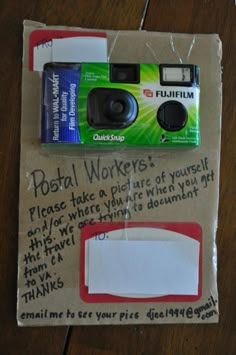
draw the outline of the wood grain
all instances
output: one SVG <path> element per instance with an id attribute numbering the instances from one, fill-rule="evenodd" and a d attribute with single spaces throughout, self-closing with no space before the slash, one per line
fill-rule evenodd
<path id="1" fill-rule="evenodd" d="M 47 328 L 18 328 L 16 324 L 16 290 L 17 268 L 18 220 L 18 195 L 19 173 L 20 131 L 21 69 L 22 47 L 22 23 L 24 19 L 31 19 L 49 24 L 73 26 L 121 29 L 134 29 L 138 28 L 143 11 L 145 0 L 134 1 L 118 0 L 111 1 L 107 0 L 92 0 L 74 1 L 66 0 L 50 1 L 46 0 L 36 1 L 18 0 L 6 1 L 1 1 L 0 22 L 1 63 L 0 70 L 1 83 L 0 90 L 0 194 L 1 198 L 0 211 L 0 288 L 1 292 L 0 313 L 0 353 L 26 355 L 36 354 L 50 355 L 62 353 L 67 332 L 67 327 Z"/>

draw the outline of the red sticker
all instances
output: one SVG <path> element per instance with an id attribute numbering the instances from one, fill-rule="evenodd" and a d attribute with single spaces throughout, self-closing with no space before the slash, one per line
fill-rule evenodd
<path id="1" fill-rule="evenodd" d="M 131 303 L 138 302 L 192 302 L 199 300 L 202 294 L 202 229 L 200 225 L 196 223 L 172 222 L 125 222 L 127 223 L 119 222 L 109 223 L 103 222 L 105 223 L 97 223 L 94 225 L 88 225 L 81 230 L 80 253 L 80 296 L 83 301 L 93 303 L 118 303 L 127 302 Z M 166 230 L 180 234 L 184 237 L 194 239 L 200 243 L 199 260 L 199 266 L 198 295 L 170 295 L 150 297 L 148 296 L 138 298 L 134 296 L 127 297 L 107 294 L 89 294 L 85 278 L 85 264 L 86 260 L 85 243 L 87 239 L 94 238 L 101 240 L 101 241 L 107 238 L 107 233 L 117 230 L 128 228 L 153 228 Z"/>

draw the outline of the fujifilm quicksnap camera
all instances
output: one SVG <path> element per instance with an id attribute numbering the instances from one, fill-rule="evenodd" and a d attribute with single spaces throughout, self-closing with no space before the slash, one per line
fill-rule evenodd
<path id="1" fill-rule="evenodd" d="M 43 143 L 59 143 L 97 145 L 115 145 L 173 147 L 194 147 L 200 145 L 199 114 L 199 69 L 197 65 L 171 64 L 121 64 L 99 63 L 62 64 L 50 63 L 44 67 L 44 97 L 42 133 Z"/>

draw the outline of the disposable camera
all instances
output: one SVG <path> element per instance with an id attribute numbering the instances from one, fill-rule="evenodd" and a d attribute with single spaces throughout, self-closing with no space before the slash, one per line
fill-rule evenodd
<path id="1" fill-rule="evenodd" d="M 60 145 L 64 144 L 77 146 L 84 145 L 96 147 L 101 146 L 114 146 L 125 145 L 129 146 L 174 147 L 197 147 L 200 143 L 199 112 L 199 67 L 191 64 L 124 64 L 98 63 L 49 63 L 44 66 L 43 81 L 42 130 L 42 143 L 46 145 L 56 144 Z"/>

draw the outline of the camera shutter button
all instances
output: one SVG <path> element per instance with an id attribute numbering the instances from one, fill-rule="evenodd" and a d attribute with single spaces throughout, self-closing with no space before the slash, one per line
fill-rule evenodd
<path id="1" fill-rule="evenodd" d="M 157 120 L 161 127 L 167 131 L 178 131 L 182 129 L 186 124 L 188 116 L 187 111 L 184 105 L 181 103 L 177 101 L 167 101 L 160 106 L 157 112 Z"/>

